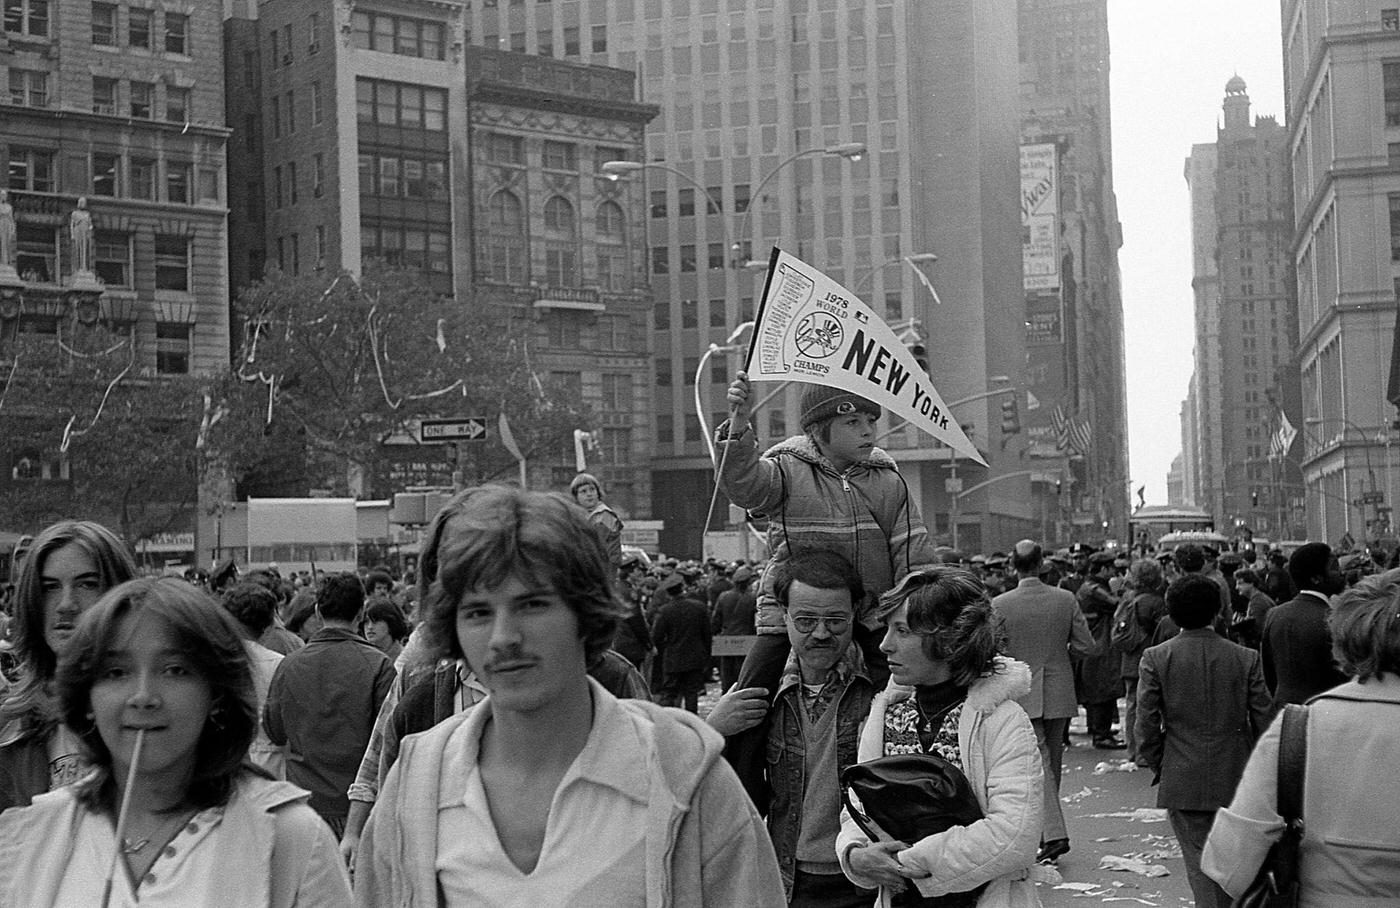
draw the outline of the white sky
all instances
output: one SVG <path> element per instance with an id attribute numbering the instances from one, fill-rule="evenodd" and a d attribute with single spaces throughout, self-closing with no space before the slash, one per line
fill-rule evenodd
<path id="1" fill-rule="evenodd" d="M 1177 0 L 1166 4 L 1135 0 L 1108 0 L 1114 178 L 1124 242 L 1119 254 L 1126 335 L 1128 425 L 1133 489 L 1145 484 L 1148 504 L 1166 504 L 1166 478 L 1172 460 L 1181 449 L 1179 413 L 1192 376 L 1193 321 L 1189 200 L 1182 168 L 1192 144 L 1214 142 L 1226 83 L 1236 71 L 1247 83 L 1253 114 L 1275 115 L 1284 122 L 1279 0 Z"/>

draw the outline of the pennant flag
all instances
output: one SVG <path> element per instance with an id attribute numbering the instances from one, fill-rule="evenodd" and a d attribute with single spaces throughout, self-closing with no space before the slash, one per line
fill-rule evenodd
<path id="1" fill-rule="evenodd" d="M 936 304 L 941 305 L 941 301 L 931 281 L 927 275 L 911 257 L 905 257 L 904 260 L 913 270 L 924 287 L 930 294 Z"/>
<path id="2" fill-rule="evenodd" d="M 855 295 L 810 265 L 774 247 L 745 368 L 751 381 L 776 380 L 818 384 L 841 388 L 871 400 L 984 466 L 985 460 L 957 422 L 913 356 L 887 323 Z"/>
<path id="3" fill-rule="evenodd" d="M 1279 414 L 1279 427 L 1271 438 L 1270 451 L 1270 457 L 1284 458 L 1297 436 L 1297 430 L 1292 426 L 1285 413 L 1280 409 Z"/>
<path id="4" fill-rule="evenodd" d="M 499 416 L 498 425 L 499 435 L 503 445 L 510 454 L 518 461 L 523 462 L 525 459 L 514 438 L 509 425 L 506 415 L 503 411 Z"/>
<path id="5" fill-rule="evenodd" d="M 576 470 L 581 473 L 586 471 L 586 462 L 585 451 L 597 450 L 598 444 L 597 433 L 578 429 L 574 429 L 573 433 L 576 462 Z"/>
<path id="6" fill-rule="evenodd" d="M 1040 401 L 1033 392 L 1027 390 L 1026 394 L 1027 400 L 1027 411 L 1034 411 L 1039 409 L 1041 405 Z"/>

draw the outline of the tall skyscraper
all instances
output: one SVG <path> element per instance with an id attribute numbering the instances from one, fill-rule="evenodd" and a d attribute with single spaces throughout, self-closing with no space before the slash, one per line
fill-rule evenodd
<path id="1" fill-rule="evenodd" d="M 1306 491 L 1307 537 L 1336 543 L 1347 535 L 1358 542 L 1391 533 L 1390 510 L 1398 490 L 1390 424 L 1396 413 L 1387 398 L 1400 271 L 1400 4 L 1337 0 L 1323 6 L 1288 0 L 1282 6 L 1285 91 L 1294 206 L 1291 254 L 1297 277 L 1298 366 L 1301 378 L 1301 464 Z"/>
<path id="2" fill-rule="evenodd" d="M 696 375 L 711 343 L 721 346 L 753 313 L 762 278 L 741 266 L 749 260 L 765 261 L 774 243 L 822 269 L 897 322 L 917 318 L 927 338 L 934 383 L 947 402 L 985 393 L 1002 374 L 1019 386 L 1024 362 L 1017 207 L 1016 22 L 1012 0 L 874 0 L 852 5 L 826 0 L 727 2 L 716 0 L 618 0 L 586 4 L 528 1 L 473 5 L 467 20 L 473 42 L 531 53 L 579 58 L 639 71 L 646 98 L 662 108 L 647 130 L 647 168 L 629 175 L 628 191 L 648 204 L 655 365 L 643 380 L 656 388 L 652 515 L 665 520 L 663 550 L 698 553 L 714 474 L 696 411 Z M 1001 436 L 999 400 L 982 397 L 955 408 L 992 464 L 990 472 L 907 430 L 895 430 L 882 443 L 895 455 L 932 532 L 951 541 L 950 515 L 957 508 L 961 545 L 969 548 L 1004 547 L 1035 529 L 1025 475 L 996 483 L 952 501 L 949 465 L 968 490 L 987 478 L 1020 471 L 1020 438 Z M 723 350 L 711 354 L 699 379 L 698 408 L 710 428 L 725 415 L 724 392 L 739 358 Z M 763 446 L 799 432 L 796 386 L 781 392 L 756 417 Z M 936 305 L 904 258 L 919 257 L 944 304 Z"/>
<path id="3" fill-rule="evenodd" d="M 1117 256 L 1122 241 L 1113 186 L 1109 80 L 1109 42 L 1106 0 L 1018 0 L 1023 197 L 1026 238 L 1025 293 L 1029 389 L 1040 406 L 1026 415 L 1029 462 L 1034 469 L 1037 512 L 1047 516 L 1043 535 L 1077 539 L 1126 538 L 1130 479 L 1127 460 L 1125 360 L 1121 287 Z M 1088 433 L 1065 429 L 1085 425 Z"/>

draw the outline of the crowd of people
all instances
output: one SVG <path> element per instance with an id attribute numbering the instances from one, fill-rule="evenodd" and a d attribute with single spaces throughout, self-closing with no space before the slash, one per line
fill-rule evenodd
<path id="1" fill-rule="evenodd" d="M 1178 838 L 1197 905 L 1226 905 L 1251 882 L 1285 828 L 1277 797 L 1280 709 L 1308 703 L 1301 905 L 1386 905 L 1400 897 L 1400 836 L 1384 818 L 1400 797 L 1383 770 L 1400 736 L 1400 570 L 1341 561 L 1325 543 L 1307 543 L 1286 557 L 1185 546 L 1164 553 L 1046 549 L 1027 538 L 1005 553 L 970 557 L 933 545 L 897 468 L 873 443 L 878 406 L 847 392 L 813 385 L 802 397 L 802 435 L 760 453 L 748 425 L 750 388 L 742 375 L 729 387 L 733 418 L 716 430 L 728 498 L 769 520 L 769 557 L 757 563 L 649 561 L 620 546 L 621 525 L 596 478 L 582 473 L 566 495 L 484 485 L 454 495 L 425 532 L 415 575 L 397 579 L 386 571 L 282 577 L 274 568 L 241 574 L 232 563 L 182 580 L 141 578 L 123 541 L 93 521 L 63 521 L 40 532 L 21 567 L 11 600 L 6 688 L 0 707 L 0 905 L 469 906 L 1032 906 L 1071 844 L 1058 791 L 1070 720 L 1084 710 L 1090 748 L 1121 752 L 1146 770 Z M 858 778 L 906 779 L 911 772 L 948 781 L 961 802 L 883 804 Z M 718 681 L 719 696 L 701 717 L 700 694 Z M 716 655 L 715 638 L 745 643 Z"/>

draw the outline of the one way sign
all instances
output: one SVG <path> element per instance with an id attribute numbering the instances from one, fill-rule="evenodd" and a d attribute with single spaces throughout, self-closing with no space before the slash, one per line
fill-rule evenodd
<path id="1" fill-rule="evenodd" d="M 468 441 L 481 440 L 487 436 L 486 417 L 466 417 L 453 419 L 425 419 L 420 422 L 418 436 L 418 440 L 422 443 Z"/>

